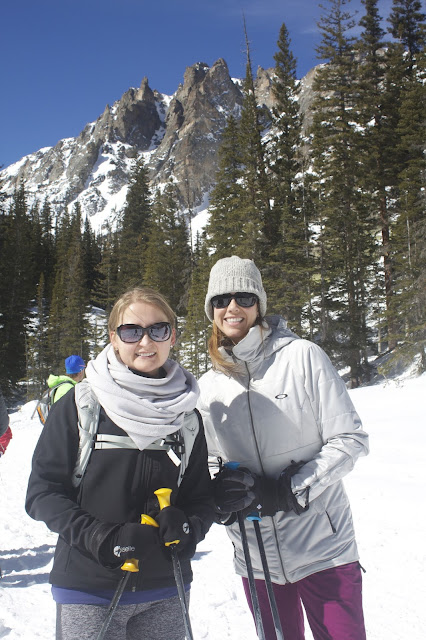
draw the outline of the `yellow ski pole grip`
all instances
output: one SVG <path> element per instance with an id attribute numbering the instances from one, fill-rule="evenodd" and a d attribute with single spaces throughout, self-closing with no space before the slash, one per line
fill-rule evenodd
<path id="1" fill-rule="evenodd" d="M 154 492 L 158 499 L 160 510 L 170 506 L 170 497 L 172 490 L 168 488 L 160 488 Z M 165 546 L 169 546 L 178 544 L 181 541 L 178 539 L 173 541 L 165 543 Z"/>
<path id="2" fill-rule="evenodd" d="M 138 563 L 138 560 L 134 558 L 125 562 L 121 567 L 122 571 L 137 572 L 139 571 Z"/>
<path id="3" fill-rule="evenodd" d="M 135 572 L 139 572 L 138 559 L 132 558 L 125 562 L 120 568 L 124 571 Z M 145 514 L 141 514 L 141 524 L 145 524 L 157 527 L 159 527 L 158 523 L 151 517 Z"/>
<path id="4" fill-rule="evenodd" d="M 170 500 L 170 496 L 172 492 L 172 490 L 168 488 L 160 488 L 154 492 L 158 499 L 159 505 L 161 510 L 164 508 L 169 507 L 171 503 Z"/>
<path id="5" fill-rule="evenodd" d="M 159 528 L 159 524 L 157 523 L 155 519 L 147 515 L 143 514 L 141 517 L 141 524 L 144 524 L 152 526 Z"/>

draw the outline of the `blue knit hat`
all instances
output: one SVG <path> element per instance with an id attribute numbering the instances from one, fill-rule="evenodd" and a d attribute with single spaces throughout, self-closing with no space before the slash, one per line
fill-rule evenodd
<path id="1" fill-rule="evenodd" d="M 71 355 L 65 359 L 65 365 L 66 373 L 70 374 L 74 374 L 78 373 L 84 369 L 85 365 L 84 360 L 80 356 L 76 355 Z"/>

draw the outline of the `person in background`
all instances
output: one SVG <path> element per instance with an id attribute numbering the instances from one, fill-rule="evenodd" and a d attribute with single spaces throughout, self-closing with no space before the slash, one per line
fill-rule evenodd
<path id="1" fill-rule="evenodd" d="M 11 429 L 9 423 L 9 418 L 4 398 L 0 388 L 0 457 L 4 454 L 10 441 L 12 437 Z"/>
<path id="2" fill-rule="evenodd" d="M 84 379 L 85 361 L 78 355 L 71 355 L 65 359 L 65 367 L 66 375 L 58 375 L 50 374 L 50 375 L 47 381 L 48 388 L 53 388 L 57 386 L 53 393 L 52 404 L 56 402 L 75 386 L 79 382 Z"/>
<path id="3" fill-rule="evenodd" d="M 133 640 L 137 638 L 156 640 L 185 640 L 185 631 L 169 549 L 164 544 L 175 541 L 187 592 L 192 580 L 191 559 L 214 519 L 211 481 L 207 461 L 207 448 L 200 413 L 194 409 L 200 391 L 193 375 L 168 357 L 176 338 L 175 315 L 164 297 L 150 288 L 135 288 L 119 297 L 111 312 L 108 324 L 110 343 L 87 367 L 85 380 L 51 409 L 34 453 L 25 509 L 32 518 L 43 521 L 59 535 L 50 581 L 57 606 L 57 640 L 93 640 L 101 629 L 109 605 L 123 574 L 120 567 L 127 559 L 139 560 L 139 571 L 131 574 L 104 640 Z M 96 441 L 79 487 L 72 484 L 79 447 L 79 430 L 75 394 L 82 386 L 99 400 L 100 409 Z M 172 488 L 171 505 L 160 510 L 155 491 L 161 488 Z M 159 527 L 141 523 L 141 513 L 155 517 Z M 191 439 L 193 449 L 182 458 L 187 443 L 184 430 Z M 166 438 L 173 446 L 164 447 Z"/>
<path id="4" fill-rule="evenodd" d="M 248 603 L 252 609 L 245 562 L 236 512 L 245 516 L 255 510 L 261 515 L 260 525 L 285 640 L 301 640 L 305 637 L 302 603 L 315 640 L 364 640 L 366 636 L 363 617 L 361 572 L 350 507 L 341 479 L 351 471 L 358 457 L 368 453 L 368 439 L 342 380 L 322 349 L 312 342 L 302 339 L 287 329 L 285 320 L 278 315 L 266 317 L 267 299 L 260 273 L 253 261 L 233 256 L 218 261 L 211 270 L 204 310 L 214 325 L 209 347 L 213 368 L 201 377 L 199 408 L 204 420 L 209 453 L 225 462 L 235 461 L 241 464 L 235 469 L 222 467 L 213 480 L 216 510 L 234 546 L 234 561 L 237 574 L 241 575 Z M 267 640 L 276 639 L 253 522 L 245 520 L 255 578 Z"/>

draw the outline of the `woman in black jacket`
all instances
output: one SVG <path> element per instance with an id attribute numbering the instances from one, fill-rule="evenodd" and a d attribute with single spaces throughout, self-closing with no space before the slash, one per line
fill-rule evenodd
<path id="1" fill-rule="evenodd" d="M 34 519 L 44 521 L 51 530 L 59 534 L 54 563 L 50 576 L 53 596 L 57 604 L 57 640 L 82 640 L 95 638 L 102 624 L 107 607 L 123 573 L 120 567 L 127 560 L 135 558 L 139 561 L 139 572 L 132 573 L 105 638 L 119 640 L 147 637 L 151 639 L 183 640 L 185 633 L 177 595 L 170 555 L 165 543 L 178 539 L 177 549 L 187 590 L 192 579 L 190 560 L 199 541 L 203 539 L 213 520 L 213 514 L 205 438 L 200 415 L 195 421 L 198 431 L 183 476 L 178 465 L 181 449 L 171 452 L 157 445 L 169 437 L 183 436 L 185 428 L 194 429 L 194 409 L 198 396 L 198 386 L 192 375 L 167 356 L 175 341 L 174 314 L 163 297 L 151 289 L 137 288 L 121 296 L 111 312 L 108 326 L 111 343 L 87 367 L 86 373 L 91 392 L 100 404 L 97 438 L 132 442 L 132 447 L 94 448 L 80 484 L 73 482 L 79 447 L 78 416 L 74 391 L 67 394 L 52 407 L 34 454 L 26 501 L 27 512 Z M 160 510 L 154 491 L 164 487 L 172 489 L 172 506 Z M 159 527 L 140 524 L 141 514 L 154 515 Z"/>

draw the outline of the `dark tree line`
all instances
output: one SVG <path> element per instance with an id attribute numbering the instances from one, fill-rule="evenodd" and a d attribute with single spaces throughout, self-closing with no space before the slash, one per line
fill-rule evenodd
<path id="1" fill-rule="evenodd" d="M 25 389 L 30 397 L 39 394 L 50 371 L 62 371 L 63 359 L 72 352 L 91 358 L 107 343 L 104 323 L 93 322 L 93 306 L 108 312 L 119 293 L 136 284 L 152 285 L 166 295 L 179 317 L 181 333 L 177 355 L 197 376 L 208 368 L 207 343 L 210 327 L 204 313 L 204 299 L 210 267 L 219 258 L 234 254 L 254 259 L 262 272 L 268 294 L 268 313 L 284 314 L 292 330 L 322 345 L 338 367 L 348 367 L 352 387 L 368 381 L 370 373 L 369 357 L 388 352 L 406 364 L 418 357 L 422 369 L 426 370 L 425 265 L 425 19 L 419 0 L 395 0 L 384 31 L 376 0 L 362 0 L 365 14 L 357 21 L 362 30 L 359 37 L 352 36 L 356 22 L 348 0 L 328 0 L 318 25 L 322 35 L 317 56 L 328 62 L 316 71 L 312 122 L 304 123 L 299 107 L 299 84 L 288 30 L 283 23 L 278 36 L 273 85 L 274 107 L 270 112 L 257 101 L 247 34 L 244 99 L 240 117 L 230 117 L 222 138 L 216 184 L 211 194 L 209 223 L 194 244 L 171 183 L 161 192 L 151 194 L 147 171 L 141 159 L 134 163 L 126 201 L 117 228 L 96 237 L 76 204 L 70 214 L 46 202 L 28 208 L 23 184 L 10 201 L 0 200 L 0 385 L 5 389 Z"/>

